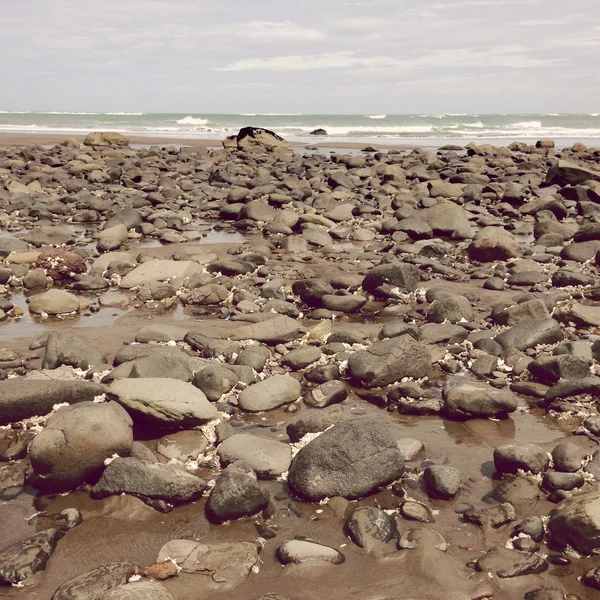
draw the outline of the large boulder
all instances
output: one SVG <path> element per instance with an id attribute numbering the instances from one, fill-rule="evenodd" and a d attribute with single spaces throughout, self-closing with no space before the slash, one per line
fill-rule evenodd
<path id="1" fill-rule="evenodd" d="M 548 170 L 546 177 L 546 184 L 549 185 L 557 184 L 561 186 L 570 185 L 578 185 L 587 181 L 600 181 L 600 171 L 594 170 L 563 160 L 560 160 Z"/>
<path id="2" fill-rule="evenodd" d="M 204 424 L 217 416 L 218 411 L 208 400 L 202 391 L 187 382 L 178 379 L 164 378 L 131 378 L 114 381 L 110 386 L 109 392 L 116 397 L 117 401 L 136 417 L 151 423 L 155 425 L 186 428 Z"/>
<path id="3" fill-rule="evenodd" d="M 550 513 L 548 524 L 548 532 L 553 541 L 563 547 L 568 545 L 581 553 L 591 552 L 600 548 L 600 489 L 597 485 L 593 491 L 564 500 L 554 509 Z"/>
<path id="4" fill-rule="evenodd" d="M 359 419 L 337 423 L 303 447 L 294 458 L 289 470 L 288 483 L 291 490 L 301 498 L 311 501 L 319 501 L 327 497 L 340 496 L 347 498 L 358 498 L 381 486 L 391 483 L 401 475 L 404 469 L 404 462 L 396 441 L 384 425 L 375 421 Z"/>
<path id="5" fill-rule="evenodd" d="M 363 387 L 370 388 L 385 386 L 400 380 L 405 377 L 421 378 L 427 375 L 431 367 L 431 357 L 426 347 L 422 345 L 408 334 L 385 340 L 376 343 L 369 348 L 352 354 L 348 361 L 348 372 L 350 377 Z"/>
<path id="6" fill-rule="evenodd" d="M 420 211 L 415 214 L 423 221 L 428 224 L 432 230 L 434 235 L 449 236 L 455 239 L 470 239 L 474 236 L 470 225 L 467 212 L 460 206 L 454 202 L 450 201 L 442 201 L 432 206 Z M 432 186 L 438 187 L 440 183 L 432 182 Z M 456 191 L 460 196 L 462 192 L 458 193 L 458 187 Z"/>
<path id="7" fill-rule="evenodd" d="M 501 473 L 517 474 L 519 470 L 528 471 L 534 474 L 538 474 L 544 471 L 548 466 L 550 459 L 549 454 L 537 445 L 532 443 L 513 443 L 498 447 L 494 451 L 493 457 L 496 470 Z"/>
<path id="8" fill-rule="evenodd" d="M 129 146 L 129 139 L 123 134 L 116 132 L 90 132 L 84 139 L 83 144 L 86 146 L 98 147 L 119 146 Z"/>
<path id="9" fill-rule="evenodd" d="M 45 491 L 61 492 L 71 490 L 83 483 L 97 480 L 105 466 L 104 461 L 116 454 L 126 457 L 130 454 L 133 442 L 132 425 L 131 419 L 124 409 L 115 402 L 105 403 L 84 402 L 59 409 L 48 421 L 45 428 L 32 441 L 30 447 L 30 457 L 32 470 L 31 483 L 36 487 Z"/>
<path id="10" fill-rule="evenodd" d="M 14 378 L 0 381 L 0 426 L 15 422 L 32 417 L 45 415 L 52 411 L 54 405 L 62 403 L 74 404 L 80 402 L 91 401 L 105 392 L 104 386 L 86 381 L 44 380 Z"/>
<path id="11" fill-rule="evenodd" d="M 275 133 L 267 129 L 256 127 L 244 127 L 238 132 L 236 140 L 238 150 L 245 151 L 274 152 L 274 153 L 289 152 L 294 152 L 291 144 Z"/>

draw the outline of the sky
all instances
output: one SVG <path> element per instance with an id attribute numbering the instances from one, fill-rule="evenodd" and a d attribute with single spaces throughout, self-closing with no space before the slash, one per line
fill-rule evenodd
<path id="1" fill-rule="evenodd" d="M 0 106 L 2 110 L 204 113 L 288 112 L 307 113 L 555 113 L 598 112 L 600 108 L 600 0 L 437 0 L 0 0 Z"/>

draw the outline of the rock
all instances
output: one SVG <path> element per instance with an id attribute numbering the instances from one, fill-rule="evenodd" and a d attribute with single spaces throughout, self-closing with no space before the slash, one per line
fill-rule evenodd
<path id="1" fill-rule="evenodd" d="M 161 438 L 157 443 L 156 452 L 162 456 L 170 460 L 175 460 L 184 463 L 190 460 L 196 460 L 205 451 L 209 444 L 208 440 L 201 430 L 182 430 L 167 435 Z M 157 462 L 153 454 L 153 459 L 148 462 Z M 144 459 L 144 456 L 136 456 L 136 458 Z M 135 455 L 134 450 L 131 455 Z"/>
<path id="2" fill-rule="evenodd" d="M 128 234 L 127 227 L 123 224 L 118 224 L 101 231 L 98 235 L 97 247 L 100 252 L 107 251 L 117 250 L 123 243 L 127 241 Z"/>
<path id="3" fill-rule="evenodd" d="M 600 548 L 600 492 L 597 486 L 592 491 L 562 501 L 550 513 L 547 527 L 550 538 L 561 547 L 570 546 L 580 553 L 587 553 Z"/>
<path id="4" fill-rule="evenodd" d="M 507 236 L 494 236 L 486 237 L 474 240 L 468 247 L 468 255 L 470 259 L 480 262 L 484 262 L 505 261 L 512 258 L 518 258 L 523 254 L 523 250 L 517 241 Z"/>
<path id="5" fill-rule="evenodd" d="M 559 160 L 556 164 L 552 165 L 548 171 L 546 177 L 545 185 L 550 185 L 557 184 L 561 186 L 570 185 L 578 185 L 588 181 L 600 181 L 600 172 L 583 167 L 565 160 Z"/>
<path id="6" fill-rule="evenodd" d="M 430 226 L 434 235 L 449 236 L 455 239 L 472 239 L 473 233 L 469 221 L 467 212 L 460 206 L 454 202 L 446 201 L 441 201 L 434 205 L 418 212 L 418 217 Z M 443 182 L 432 182 L 432 187 L 434 184 L 438 186 Z M 459 188 L 455 188 L 457 192 Z"/>
<path id="7" fill-rule="evenodd" d="M 157 260 L 151 260 L 141 264 L 130 271 L 122 278 L 119 285 L 123 288 L 128 289 L 135 288 L 147 283 L 158 281 L 167 281 L 171 279 L 189 277 L 194 274 L 202 271 L 202 266 L 197 263 L 189 261 Z"/>
<path id="8" fill-rule="evenodd" d="M 340 406 L 335 405 L 316 412 L 302 413 L 300 417 L 287 425 L 286 431 L 292 443 L 298 442 L 307 434 L 321 433 L 334 424 L 350 418 L 350 416 L 345 413 Z"/>
<path id="9" fill-rule="evenodd" d="M 506 350 L 513 348 L 523 351 L 541 344 L 553 344 L 562 340 L 564 335 L 560 326 L 554 319 L 531 319 L 519 323 L 513 327 L 498 334 L 494 339 Z"/>
<path id="10" fill-rule="evenodd" d="M 517 443 L 513 444 L 509 444 L 499 447 L 494 450 L 494 462 L 496 469 L 499 473 L 504 473 L 517 474 L 517 470 L 529 471 L 534 474 L 538 474 L 544 471 L 547 467 L 550 459 L 548 455 L 543 449 L 536 445 L 531 443 Z"/>
<path id="11" fill-rule="evenodd" d="M 87 272 L 87 266 L 85 260 L 77 253 L 59 249 L 49 251 L 40 253 L 35 263 L 35 267 L 39 269 L 43 269 L 50 278 L 55 281 L 72 280 L 76 274 L 83 274 Z"/>
<path id="12" fill-rule="evenodd" d="M 545 472 L 542 482 L 542 487 L 546 490 L 552 493 L 558 490 L 569 491 L 582 487 L 585 481 L 583 475 L 580 473 L 563 473 L 552 470 L 549 470 Z"/>
<path id="13" fill-rule="evenodd" d="M 236 340 L 255 340 L 270 345 L 274 345 L 291 342 L 305 335 L 307 331 L 299 322 L 289 317 L 281 315 L 268 320 L 250 325 L 239 327 L 231 339 Z"/>
<path id="14" fill-rule="evenodd" d="M 595 567 L 585 573 L 585 575 L 581 578 L 581 582 L 586 586 L 600 591 L 600 567 Z"/>
<path id="15" fill-rule="evenodd" d="M 67 244 L 72 244 L 75 240 L 75 234 L 66 227 L 58 226 L 41 226 L 33 228 L 29 233 L 22 237 L 22 239 L 36 247 L 47 246 L 61 246 Z"/>
<path id="16" fill-rule="evenodd" d="M 419 270 L 413 265 L 402 263 L 387 263 L 372 268 L 366 275 L 362 283 L 362 289 L 371 294 L 377 297 L 388 297 L 389 291 L 397 289 L 399 293 L 408 293 L 414 291 L 417 287 L 420 281 L 420 277 Z"/>
<path id="17" fill-rule="evenodd" d="M 552 456 L 554 469 L 561 472 L 572 473 L 577 471 L 581 468 L 582 462 L 582 451 L 574 443 L 566 441 L 558 444 L 552 451 Z"/>
<path id="18" fill-rule="evenodd" d="M 346 399 L 348 392 L 344 382 L 337 380 L 333 380 L 324 383 L 310 390 L 309 393 L 305 396 L 304 401 L 308 406 L 315 408 L 324 408 L 332 404 L 335 404 L 341 402 Z"/>
<path id="19" fill-rule="evenodd" d="M 517 409 L 517 400 L 514 394 L 507 390 L 494 388 L 485 383 L 478 383 L 474 382 L 445 388 L 443 392 L 444 410 L 451 416 L 455 418 L 503 418 Z"/>
<path id="20" fill-rule="evenodd" d="M 391 339 L 378 342 L 366 350 L 360 351 L 351 355 L 348 361 L 348 374 L 362 387 L 369 388 L 385 386 L 400 380 L 405 377 L 421 378 L 427 375 L 431 367 L 431 357 L 427 349 L 416 341 L 409 335 L 402 335 Z"/>
<path id="21" fill-rule="evenodd" d="M 55 369 L 62 365 L 67 365 L 84 370 L 94 367 L 98 367 L 103 365 L 107 365 L 108 360 L 105 354 L 88 341 L 76 335 L 69 331 L 52 331 L 48 336 L 46 343 L 44 356 L 42 363 L 42 369 Z"/>
<path id="22" fill-rule="evenodd" d="M 207 500 L 206 507 L 207 516 L 211 522 L 221 523 L 253 515 L 265 509 L 269 502 L 269 494 L 259 483 L 253 471 L 246 468 L 241 462 L 232 464 L 221 472 Z"/>
<path id="23" fill-rule="evenodd" d="M 577 356 L 568 354 L 554 356 L 542 356 L 534 360 L 528 365 L 528 369 L 532 376 L 537 380 L 551 385 L 562 379 L 571 380 L 580 380 L 590 375 L 591 360 Z"/>
<path id="24" fill-rule="evenodd" d="M 459 344 L 466 340 L 468 336 L 468 330 L 461 326 L 443 323 L 430 323 L 420 327 L 418 333 L 418 339 L 425 344 L 449 344 L 447 343 Z"/>
<path id="25" fill-rule="evenodd" d="M 80 309 L 80 301 L 78 297 L 64 290 L 52 289 L 46 292 L 32 296 L 28 300 L 30 313 L 39 314 L 45 313 L 49 315 L 58 315 L 78 312 Z"/>
<path id="26" fill-rule="evenodd" d="M 162 378 L 177 379 L 188 382 L 192 379 L 192 372 L 187 365 L 178 361 L 173 357 L 157 355 L 150 356 L 133 361 L 129 375 L 132 378 Z"/>
<path id="27" fill-rule="evenodd" d="M 231 391 L 234 386 L 238 383 L 239 379 L 236 373 L 231 369 L 224 365 L 209 365 L 196 373 L 193 378 L 193 385 L 199 389 L 205 394 L 209 401 L 214 402 L 220 400 L 223 395 Z"/>
<path id="28" fill-rule="evenodd" d="M 435 323 L 441 323 L 448 322 L 454 324 L 464 321 L 469 321 L 471 322 L 475 320 L 475 314 L 472 306 L 470 302 L 466 297 L 458 295 L 448 295 L 433 302 L 427 312 L 427 321 Z"/>
<path id="29" fill-rule="evenodd" d="M 431 466 L 424 469 L 423 474 L 423 480 L 429 497 L 449 500 L 453 498 L 459 491 L 461 484 L 461 474 L 457 469 L 445 466 Z"/>
<path id="30" fill-rule="evenodd" d="M 435 521 L 435 519 L 430 509 L 422 503 L 414 501 L 403 501 L 399 508 L 400 515 L 405 519 L 425 523 L 431 523 Z"/>
<path id="31" fill-rule="evenodd" d="M 208 306 L 217 305 L 226 300 L 229 295 L 229 290 L 224 286 L 216 284 L 207 284 L 194 289 L 182 297 L 183 303 L 198 306 Z"/>
<path id="32" fill-rule="evenodd" d="M 326 130 L 321 128 L 318 128 L 310 132 L 310 135 L 317 136 L 327 136 L 328 134 Z"/>
<path id="33" fill-rule="evenodd" d="M 357 294 L 345 294 L 343 295 L 325 295 L 322 299 L 324 307 L 329 310 L 347 313 L 351 313 L 359 311 L 367 302 L 366 298 Z"/>
<path id="34" fill-rule="evenodd" d="M 511 503 L 506 502 L 499 505 L 480 509 L 470 509 L 463 513 L 463 518 L 465 522 L 474 524 L 484 528 L 499 528 L 517 519 L 515 510 Z"/>
<path id="35" fill-rule="evenodd" d="M 139 568 L 132 563 L 126 562 L 114 562 L 103 565 L 92 570 L 77 576 L 63 583 L 56 591 L 52 597 L 52 600 L 104 600 L 105 593 L 121 585 L 126 584 L 128 580 Z"/>
<path id="36" fill-rule="evenodd" d="M 139 343 L 159 342 L 182 341 L 187 333 L 187 329 L 167 324 L 157 324 L 149 325 L 140 329 L 135 336 L 135 341 Z"/>
<path id="37" fill-rule="evenodd" d="M 160 549 L 157 562 L 161 562 L 170 559 L 174 560 L 184 573 L 199 574 L 208 579 L 201 583 L 202 589 L 213 590 L 230 590 L 240 585 L 250 574 L 253 568 L 258 562 L 258 549 L 255 543 L 248 542 L 214 543 L 207 544 L 183 539 L 179 540 L 175 539 L 168 542 Z"/>
<path id="38" fill-rule="evenodd" d="M 188 383 L 176 379 L 162 378 L 138 378 L 117 380 L 110 385 L 109 392 L 116 397 L 118 402 L 136 417 L 156 425 L 186 428 L 204 424 L 217 416 L 217 410 L 207 399 L 203 392 Z"/>
<path id="39" fill-rule="evenodd" d="M 404 467 L 404 461 L 394 439 L 383 424 L 372 421 L 357 419 L 336 424 L 303 447 L 294 458 L 289 470 L 288 485 L 295 494 L 310 501 L 319 501 L 326 497 L 339 496 L 347 498 L 358 498 L 378 487 L 392 482 L 402 474 Z"/>
<path id="40" fill-rule="evenodd" d="M 277 550 L 277 556 L 282 564 L 324 563 L 340 564 L 345 561 L 344 555 L 335 549 L 324 545 L 309 541 L 296 539 L 283 543 Z"/>
<path id="41" fill-rule="evenodd" d="M 256 372 L 262 372 L 267 361 L 271 358 L 271 354 L 268 348 L 263 345 L 258 344 L 245 348 L 240 352 L 235 360 L 235 365 L 244 365 L 252 367 Z"/>
<path id="42" fill-rule="evenodd" d="M 30 459 L 32 468 L 31 483 L 40 490 L 58 492 L 70 490 L 85 482 L 94 482 L 104 470 L 104 461 L 113 455 L 128 456 L 133 445 L 132 421 L 124 410 L 117 404 L 112 402 L 108 403 L 83 402 L 59 409 L 48 421 L 45 428 L 32 441 L 30 447 Z"/>
<path id="43" fill-rule="evenodd" d="M 256 127 L 243 127 L 238 133 L 236 139 L 237 145 L 237 149 L 241 151 L 252 152 L 254 151 L 263 152 L 284 153 L 293 152 L 292 146 L 280 136 L 267 129 Z"/>
<path id="44" fill-rule="evenodd" d="M 584 327 L 589 326 L 600 327 L 600 307 L 596 306 L 583 305 L 578 303 L 568 303 L 568 304 L 559 308 L 556 312 L 557 319 L 567 322 L 573 322 Z"/>
<path id="45" fill-rule="evenodd" d="M 91 497 L 98 499 L 106 498 L 111 495 L 129 494 L 139 498 L 145 502 L 159 500 L 174 505 L 178 505 L 192 502 L 200 498 L 206 487 L 206 481 L 168 464 L 152 463 L 130 457 L 114 459 L 105 469 L 100 479 L 91 490 Z"/>
<path id="46" fill-rule="evenodd" d="M 528 321 L 533 319 L 538 320 L 547 320 L 551 317 L 545 304 L 541 299 L 534 299 L 518 303 L 504 309 L 499 313 L 493 316 L 495 322 L 501 325 L 515 326 L 523 321 Z"/>
<path id="47" fill-rule="evenodd" d="M 530 591 L 525 594 L 524 600 L 565 600 L 565 595 L 562 590 L 556 588 L 544 587 L 540 587 Z"/>
<path id="48" fill-rule="evenodd" d="M 248 434 L 235 434 L 224 440 L 217 448 L 217 455 L 225 466 L 240 460 L 255 472 L 260 479 L 274 479 L 289 470 L 292 454 L 290 446 L 275 440 Z"/>
<path id="49" fill-rule="evenodd" d="M 281 363 L 294 371 L 302 369 L 317 361 L 321 358 L 322 354 L 321 350 L 314 346 L 305 346 L 291 351 L 283 356 Z"/>
<path id="50" fill-rule="evenodd" d="M 238 404 L 241 409 L 251 412 L 260 412 L 274 409 L 289 403 L 293 402 L 299 398 L 301 393 L 301 385 L 298 380 L 288 375 L 274 375 L 256 383 L 252 384 L 240 393 L 238 399 Z"/>
<path id="51" fill-rule="evenodd" d="M 84 139 L 83 144 L 86 146 L 99 147 L 118 146 L 120 147 L 129 145 L 129 141 L 127 137 L 120 133 L 114 132 L 90 132 Z"/>
<path id="52" fill-rule="evenodd" d="M 39 571 L 44 570 L 58 542 L 65 532 L 60 529 L 51 528 L 10 546 L 0 551 L 0 585 L 14 585 L 26 580 Z"/>
<path id="53" fill-rule="evenodd" d="M 541 555 L 533 553 L 523 553 L 515 550 L 497 547 L 495 547 L 490 550 L 482 557 L 477 560 L 477 570 L 487 572 L 490 576 L 494 573 L 500 578 L 507 578 L 540 573 L 548 569 L 548 564 Z"/>
<path id="54" fill-rule="evenodd" d="M 173 596 L 158 582 L 150 580 L 151 581 L 137 581 L 118 586 L 110 590 L 102 596 L 102 600 L 173 600 Z"/>
<path id="55" fill-rule="evenodd" d="M 395 520 L 380 508 L 364 506 L 355 509 L 348 518 L 345 525 L 353 542 L 360 547 L 370 550 L 376 547 L 382 543 L 386 543 L 398 536 L 398 532 Z"/>
<path id="56" fill-rule="evenodd" d="M 234 342 L 211 337 L 198 333 L 189 332 L 185 335 L 184 340 L 189 345 L 203 358 L 214 358 L 230 360 L 236 354 L 240 351 L 240 345 Z"/>
<path id="57" fill-rule="evenodd" d="M 104 386 L 85 381 L 39 380 L 16 378 L 0 381 L 0 426 L 15 422 L 32 417 L 45 415 L 52 411 L 54 405 L 62 403 L 73 403 L 91 401 L 105 392 Z"/>

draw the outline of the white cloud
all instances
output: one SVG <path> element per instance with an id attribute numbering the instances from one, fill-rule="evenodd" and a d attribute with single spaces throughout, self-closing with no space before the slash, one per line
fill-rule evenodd
<path id="1" fill-rule="evenodd" d="M 327 37 L 324 31 L 303 27 L 288 21 L 277 22 L 273 21 L 251 21 L 246 23 L 231 26 L 220 30 L 220 33 L 233 35 L 251 40 L 266 41 L 308 41 L 321 40 Z"/>
<path id="2" fill-rule="evenodd" d="M 492 8 L 496 6 L 509 5 L 514 5 L 537 4 L 545 0 L 466 0 L 447 3 L 438 3 L 431 6 L 430 8 L 436 10 L 450 10 L 460 8 L 480 7 L 485 8 Z"/>
<path id="3" fill-rule="evenodd" d="M 283 56 L 238 60 L 224 67 L 215 69 L 223 71 L 250 71 L 254 70 L 273 71 L 299 71 L 347 68 L 393 68 L 397 70 L 407 70 L 422 67 L 472 67 L 489 66 L 508 67 L 517 69 L 522 68 L 541 67 L 560 62 L 560 59 L 537 58 L 529 54 L 529 48 L 515 44 L 487 49 L 473 48 L 462 48 L 441 50 L 421 56 L 409 58 L 386 56 L 363 57 L 352 51 L 341 51 L 333 53 Z"/>

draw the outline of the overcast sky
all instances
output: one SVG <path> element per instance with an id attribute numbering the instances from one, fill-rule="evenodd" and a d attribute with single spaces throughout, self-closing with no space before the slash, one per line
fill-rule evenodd
<path id="1" fill-rule="evenodd" d="M 337 0 L 0 0 L 0 110 L 125 111 L 196 113 L 293 112 L 311 113 L 572 112 L 600 112 L 600 0 Z"/>

